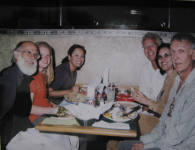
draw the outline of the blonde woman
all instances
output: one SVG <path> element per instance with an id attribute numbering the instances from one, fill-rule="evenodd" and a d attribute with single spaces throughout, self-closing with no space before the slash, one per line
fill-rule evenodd
<path id="1" fill-rule="evenodd" d="M 32 123 L 42 115 L 45 114 L 56 114 L 58 108 L 54 105 L 49 102 L 47 98 L 47 85 L 48 85 L 53 81 L 54 77 L 53 61 L 53 57 L 52 53 L 53 49 L 49 44 L 43 41 L 41 42 L 37 42 L 36 44 L 38 45 L 40 52 L 41 57 L 39 61 L 38 72 L 33 78 L 34 80 L 31 82 L 30 87 L 32 102 L 33 106 L 32 104 L 31 114 L 29 117 L 31 121 Z"/>

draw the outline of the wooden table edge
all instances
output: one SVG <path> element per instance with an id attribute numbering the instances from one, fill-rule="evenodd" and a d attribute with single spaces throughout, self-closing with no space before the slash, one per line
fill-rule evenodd
<path id="1" fill-rule="evenodd" d="M 89 127 L 77 126 L 69 125 L 71 126 L 65 125 L 46 125 L 40 124 L 35 127 L 35 128 L 40 131 L 50 132 L 67 133 L 87 134 L 94 135 L 110 136 L 123 137 L 137 137 L 137 133 L 136 130 L 127 130 L 109 129 L 103 128 Z"/>

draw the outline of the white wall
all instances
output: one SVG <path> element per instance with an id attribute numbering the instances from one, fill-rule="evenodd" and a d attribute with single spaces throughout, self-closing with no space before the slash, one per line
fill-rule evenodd
<path id="1" fill-rule="evenodd" d="M 78 78 L 77 82 L 82 83 L 88 83 L 93 80 L 99 75 L 103 72 L 106 67 L 110 67 L 110 80 L 118 84 L 133 85 L 137 85 L 138 83 L 142 66 L 146 61 L 141 43 L 141 40 L 144 34 L 149 31 L 127 30 L 22 30 L 23 33 L 17 30 L 13 30 L 7 34 L 0 34 L 0 42 L 1 46 L 0 51 L 0 70 L 10 65 L 12 50 L 19 41 L 26 40 L 31 40 L 35 42 L 43 40 L 48 42 L 55 50 L 56 58 L 56 65 L 60 64 L 61 61 L 66 55 L 68 48 L 73 44 L 80 44 L 86 47 L 87 53 L 86 58 L 86 62 L 82 69 L 78 73 Z M 170 42 L 169 41 L 173 33 L 161 32 L 157 32 L 162 37 L 165 42 Z"/>

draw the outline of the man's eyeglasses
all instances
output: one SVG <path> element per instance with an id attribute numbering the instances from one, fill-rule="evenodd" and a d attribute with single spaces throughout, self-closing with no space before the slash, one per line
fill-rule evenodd
<path id="1" fill-rule="evenodd" d="M 40 57 L 39 53 L 32 53 L 31 51 L 27 50 L 22 50 L 21 52 L 25 54 L 26 56 L 31 57 L 33 56 L 35 59 L 39 59 Z"/>
<path id="2" fill-rule="evenodd" d="M 167 58 L 171 56 L 171 54 L 169 54 L 165 53 L 164 56 L 158 55 L 158 59 Z"/>

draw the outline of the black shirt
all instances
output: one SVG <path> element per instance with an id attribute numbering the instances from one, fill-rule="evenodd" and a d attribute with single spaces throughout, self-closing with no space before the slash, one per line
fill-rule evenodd
<path id="1" fill-rule="evenodd" d="M 8 143 L 12 137 L 14 137 L 18 132 L 26 130 L 28 128 L 32 127 L 32 125 L 30 122 L 29 117 L 28 119 L 31 110 L 32 104 L 32 102 L 30 96 L 30 92 L 29 85 L 33 78 L 31 76 L 27 76 L 22 73 L 16 65 L 15 65 L 8 68 L 1 73 L 0 80 L 0 95 L 1 99 L 0 104 L 0 127 L 2 143 L 4 145 Z"/>
<path id="2" fill-rule="evenodd" d="M 66 63 L 63 63 L 56 67 L 55 72 L 55 78 L 51 85 L 49 86 L 54 90 L 68 90 L 72 88 L 75 84 L 77 76 L 77 72 L 75 70 L 73 73 L 71 72 L 69 62 L 64 62 Z M 56 103 L 60 103 L 55 101 L 60 101 L 64 98 L 63 97 L 57 98 L 50 97 L 49 99 L 53 102 Z"/>
<path id="3" fill-rule="evenodd" d="M 74 86 L 76 81 L 77 73 L 76 71 L 72 73 L 70 70 L 70 67 L 68 62 L 60 64 L 57 68 L 56 66 L 55 73 L 55 78 L 51 85 L 51 88 L 55 90 L 66 90 L 70 89 Z"/>

